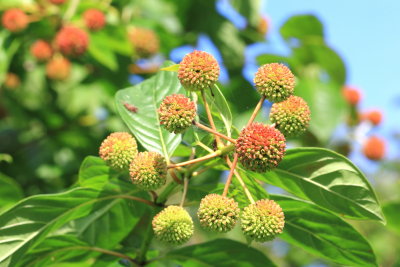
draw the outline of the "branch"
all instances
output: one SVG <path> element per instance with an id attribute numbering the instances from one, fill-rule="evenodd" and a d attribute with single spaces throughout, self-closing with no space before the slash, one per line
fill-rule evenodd
<path id="1" fill-rule="evenodd" d="M 150 206 L 154 207 L 158 207 L 161 205 L 158 205 L 155 203 L 151 201 L 137 197 L 128 195 L 117 195 L 116 197 L 120 198 L 133 200 L 136 201 L 141 202 Z"/>
<path id="2" fill-rule="evenodd" d="M 254 120 L 262 106 L 262 105 L 265 100 L 265 96 L 262 96 L 260 100 L 254 110 L 253 113 L 250 118 L 246 126 L 246 127 L 253 123 Z"/>
<path id="3" fill-rule="evenodd" d="M 238 160 L 238 155 L 239 154 L 235 153 L 233 163 L 229 165 L 230 167 L 229 175 L 228 176 L 227 180 L 225 184 L 224 190 L 222 196 L 225 196 L 225 198 L 228 192 L 229 188 L 229 187 L 231 183 L 234 171 L 236 167 Z M 227 155 L 227 163 L 229 159 Z"/>
<path id="4" fill-rule="evenodd" d="M 234 169 L 234 173 L 239 182 L 243 189 L 247 197 L 253 205 L 255 202 L 251 194 L 243 180 L 239 173 L 236 169 Z M 226 161 L 229 166 L 232 167 L 234 163 L 234 162 L 232 163 L 228 157 L 226 157 Z"/>
<path id="5" fill-rule="evenodd" d="M 201 91 L 201 94 L 204 105 L 208 118 L 210 124 L 212 129 L 216 132 L 217 132 L 213 119 L 210 108 L 206 99 L 205 92 L 203 88 Z M 220 146 L 224 145 L 223 144 L 219 136 L 215 136 L 216 141 L 217 143 L 217 147 Z"/>
<path id="6" fill-rule="evenodd" d="M 236 143 L 236 140 L 227 136 L 212 129 L 198 122 L 194 121 L 193 120 L 193 124 L 199 128 L 201 129 L 209 132 L 226 140 L 232 143 Z"/>

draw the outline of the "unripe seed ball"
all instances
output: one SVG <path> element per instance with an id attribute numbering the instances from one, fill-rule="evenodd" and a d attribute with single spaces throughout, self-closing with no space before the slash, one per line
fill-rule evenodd
<path id="1" fill-rule="evenodd" d="M 104 13 L 96 9 L 90 9 L 86 11 L 85 12 L 83 15 L 85 22 L 86 25 L 90 30 L 95 31 L 99 30 L 103 28 L 105 24 L 105 18 Z"/>
<path id="2" fill-rule="evenodd" d="M 39 40 L 32 44 L 32 45 L 30 49 L 31 54 L 39 61 L 46 61 L 50 59 L 53 53 L 53 51 L 49 43 L 43 40 Z"/>
<path id="3" fill-rule="evenodd" d="M 20 80 L 19 76 L 13 73 L 7 73 L 5 78 L 4 85 L 6 88 L 11 89 L 15 89 L 20 86 L 21 83 Z"/>
<path id="4" fill-rule="evenodd" d="M 193 101 L 181 94 L 175 94 L 166 97 L 160 105 L 158 110 L 160 122 L 160 124 L 165 127 L 167 131 L 175 133 L 180 133 L 187 129 L 192 123 L 196 115 L 196 107 Z"/>
<path id="5" fill-rule="evenodd" d="M 278 130 L 273 127 L 259 123 L 254 123 L 242 130 L 237 140 L 236 147 L 236 152 L 238 155 L 239 160 L 243 166 L 247 169 L 258 172 L 265 172 L 276 167 L 282 159 L 285 153 L 285 148 L 286 148 L 284 135 Z"/>
<path id="6" fill-rule="evenodd" d="M 277 125 L 275 127 L 287 137 L 298 136 L 304 133 L 309 125 L 310 119 L 310 110 L 307 104 L 301 97 L 295 96 L 290 96 L 287 100 L 277 103 L 273 103 L 270 113 L 270 120 Z"/>
<path id="7" fill-rule="evenodd" d="M 157 189 L 162 186 L 166 183 L 167 169 L 167 165 L 164 157 L 160 154 L 156 152 L 140 152 L 133 160 L 130 165 L 130 175 L 132 182 L 142 189 L 147 190 L 153 190 Z"/>
<path id="8" fill-rule="evenodd" d="M 281 208 L 275 201 L 271 200 L 264 199 L 256 202 L 244 208 L 241 217 L 241 227 L 244 234 L 250 238 L 258 242 L 263 242 L 271 240 L 275 238 L 278 234 L 282 233 L 284 226 L 284 214 Z"/>
<path id="9" fill-rule="evenodd" d="M 102 159 L 111 167 L 118 170 L 127 170 L 130 164 L 134 158 L 138 153 L 136 140 L 133 136 L 126 132 L 116 132 L 110 134 L 102 143 L 99 150 L 99 154 Z"/>
<path id="10" fill-rule="evenodd" d="M 4 12 L 4 13 L 2 17 L 2 23 L 3 27 L 12 32 L 19 32 L 23 30 L 27 27 L 29 23 L 29 19 L 27 15 L 21 10 L 17 8 L 13 8 Z"/>
<path id="11" fill-rule="evenodd" d="M 280 102 L 286 99 L 293 94 L 295 85 L 295 80 L 294 76 L 288 67 L 282 64 L 276 63 L 272 63 L 270 64 L 266 64 L 260 67 L 256 72 L 254 80 L 255 86 L 258 92 L 262 95 L 268 100 L 274 102 Z"/>
<path id="12" fill-rule="evenodd" d="M 209 88 L 215 84 L 219 78 L 220 70 L 217 60 L 210 54 L 206 52 L 202 51 L 194 51 L 194 52 L 187 54 L 180 63 L 178 71 L 178 77 L 183 87 L 188 90 L 200 90 Z"/>
<path id="13" fill-rule="evenodd" d="M 386 146 L 385 141 L 381 138 L 374 136 L 372 136 L 364 143 L 363 148 L 363 153 L 367 158 L 371 160 L 378 161 L 384 158 L 386 151 Z"/>
<path id="14" fill-rule="evenodd" d="M 47 75 L 50 79 L 55 80 L 61 81 L 66 79 L 69 77 L 70 73 L 71 65 L 69 61 L 65 58 L 61 57 L 56 57 L 49 61 L 46 66 L 46 71 Z"/>
<path id="15" fill-rule="evenodd" d="M 177 206 L 168 206 L 154 217 L 152 221 L 152 227 L 155 234 L 155 237 L 161 241 L 171 244 L 177 245 L 182 244 L 186 242 L 190 239 L 193 234 L 194 230 L 194 225 L 192 219 L 186 210 L 181 207 Z"/>
<path id="16" fill-rule="evenodd" d="M 136 27 L 129 31 L 129 38 L 132 44 L 137 55 L 142 58 L 146 58 L 158 53 L 160 44 L 159 43 L 159 39 L 155 32 L 153 30 L 142 28 Z"/>
<path id="17" fill-rule="evenodd" d="M 239 216 L 240 212 L 237 202 L 230 198 L 223 196 L 215 194 L 209 194 L 202 199 L 197 213 L 201 226 L 210 231 L 221 232 L 227 232 L 233 229 Z"/>
<path id="18" fill-rule="evenodd" d="M 55 38 L 56 46 L 64 55 L 69 56 L 78 56 L 83 54 L 86 52 L 89 42 L 89 38 L 86 32 L 76 27 L 72 26 L 65 26 L 58 32 Z"/>

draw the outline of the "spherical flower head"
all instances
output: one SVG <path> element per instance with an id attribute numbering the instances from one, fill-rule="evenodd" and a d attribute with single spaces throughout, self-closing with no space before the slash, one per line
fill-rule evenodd
<path id="1" fill-rule="evenodd" d="M 136 140 L 133 136 L 126 132 L 114 132 L 109 135 L 102 143 L 99 150 L 99 154 L 102 159 L 112 168 L 118 170 L 128 170 L 130 164 L 135 157 L 138 153 Z"/>
<path id="2" fill-rule="evenodd" d="M 298 136 L 304 133 L 309 125 L 310 119 L 310 110 L 307 103 L 300 97 L 296 96 L 290 96 L 287 100 L 273 104 L 271 108 L 270 114 L 270 118 L 273 123 L 275 123 L 275 127 L 286 137 Z"/>
<path id="3" fill-rule="evenodd" d="M 57 57 L 52 59 L 47 63 L 46 67 L 46 71 L 47 75 L 50 79 L 55 80 L 61 81 L 66 79 L 69 77 L 71 69 L 71 65 L 69 61 L 65 58 L 61 57 Z"/>
<path id="4" fill-rule="evenodd" d="M 258 26 L 257 31 L 264 36 L 265 35 L 267 34 L 269 27 L 269 23 L 268 19 L 264 16 L 262 16 L 259 22 Z"/>
<path id="5" fill-rule="evenodd" d="M 15 33 L 19 32 L 23 30 L 27 27 L 29 23 L 29 19 L 27 15 L 24 12 L 17 8 L 13 8 L 4 12 L 4 13 L 2 17 L 2 26 L 10 31 Z"/>
<path id="6" fill-rule="evenodd" d="M 53 51 L 49 43 L 43 40 L 38 40 L 34 43 L 33 43 L 30 49 L 31 54 L 39 61 L 46 61 L 50 59 L 53 53 Z"/>
<path id="7" fill-rule="evenodd" d="M 262 95 L 268 100 L 274 102 L 280 102 L 285 100 L 293 94 L 295 85 L 295 78 L 290 69 L 283 64 L 275 63 L 267 64 L 260 67 L 256 72 L 254 80 L 255 86 L 258 92 Z"/>
<path id="8" fill-rule="evenodd" d="M 372 110 L 362 115 L 362 119 L 370 122 L 375 126 L 379 125 L 381 123 L 383 116 L 381 111 L 377 110 Z"/>
<path id="9" fill-rule="evenodd" d="M 134 27 L 136 28 L 131 29 L 129 33 L 129 38 L 132 44 L 137 55 L 142 58 L 147 58 L 157 53 L 158 53 L 160 44 L 159 39 L 155 32 L 152 30 L 144 28 Z"/>
<path id="10" fill-rule="evenodd" d="M 96 31 L 101 29 L 104 27 L 106 20 L 105 22 L 105 17 L 104 13 L 99 10 L 95 9 L 90 9 L 86 11 L 85 11 L 83 15 L 85 23 L 87 27 L 88 28 L 93 31 Z"/>
<path id="11" fill-rule="evenodd" d="M 19 87 L 21 82 L 20 83 L 20 79 L 17 74 L 11 73 L 7 73 L 5 78 L 4 85 L 6 88 L 11 89 L 15 89 Z"/>
<path id="12" fill-rule="evenodd" d="M 230 198 L 223 196 L 215 194 L 209 194 L 202 199 L 197 213 L 201 226 L 210 231 L 219 232 L 223 233 L 232 230 L 236 223 L 239 217 L 240 211 L 237 202 Z"/>
<path id="13" fill-rule="evenodd" d="M 140 188 L 144 190 L 155 190 L 161 187 L 166 183 L 167 170 L 167 165 L 164 157 L 160 154 L 156 152 L 140 152 L 133 160 L 130 165 L 130 175 L 132 182 Z"/>
<path id="14" fill-rule="evenodd" d="M 55 38 L 56 48 L 61 51 L 64 55 L 69 56 L 78 56 L 83 54 L 86 52 L 89 42 L 89 38 L 86 32 L 76 27 L 72 26 L 65 26 L 58 32 Z"/>
<path id="15" fill-rule="evenodd" d="M 284 226 L 284 214 L 280 206 L 276 202 L 272 200 L 262 199 L 244 208 L 241 217 L 241 227 L 244 234 L 250 238 L 258 242 L 262 242 L 269 241 L 275 238 L 278 234 L 282 233 Z"/>
<path id="16" fill-rule="evenodd" d="M 385 141 L 381 138 L 374 136 L 372 136 L 364 143 L 363 148 L 363 153 L 368 159 L 376 161 L 383 159 L 386 153 L 386 146 Z"/>
<path id="17" fill-rule="evenodd" d="M 282 159 L 285 153 L 285 148 L 286 148 L 284 135 L 278 130 L 273 127 L 259 123 L 254 123 L 243 129 L 238 137 L 235 149 L 241 164 L 247 169 L 258 172 L 265 172 L 276 167 Z"/>
<path id="18" fill-rule="evenodd" d="M 64 4 L 67 0 L 49 0 L 49 2 L 55 5 L 60 5 Z"/>
<path id="19" fill-rule="evenodd" d="M 185 243 L 190 239 L 193 234 L 194 230 L 194 225 L 192 219 L 186 210 L 181 207 L 177 206 L 168 206 L 154 217 L 152 221 L 152 227 L 156 238 L 163 242 L 175 245 L 179 245 Z"/>
<path id="20" fill-rule="evenodd" d="M 182 85 L 185 89 L 193 91 L 205 89 L 209 88 L 214 85 L 217 81 L 219 77 L 220 73 L 220 68 L 216 59 L 210 54 L 206 52 L 202 51 L 194 51 L 194 52 L 187 54 L 180 63 L 178 71 L 178 77 Z"/>
<path id="21" fill-rule="evenodd" d="M 360 101 L 362 97 L 361 92 L 358 88 L 353 87 L 349 86 L 345 86 L 344 88 L 343 86 L 342 92 L 345 99 L 349 104 L 353 106 L 357 105 Z"/>
<path id="22" fill-rule="evenodd" d="M 180 133 L 187 129 L 192 123 L 196 115 L 196 108 L 195 103 L 188 98 L 181 94 L 174 94 L 166 97 L 162 102 L 158 110 L 160 124 L 164 126 L 167 131 L 175 133 Z"/>

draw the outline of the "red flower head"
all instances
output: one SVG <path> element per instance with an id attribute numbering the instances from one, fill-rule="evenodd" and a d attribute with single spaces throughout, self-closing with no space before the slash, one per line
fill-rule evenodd
<path id="1" fill-rule="evenodd" d="M 381 138 L 374 136 L 372 136 L 364 143 L 363 148 L 363 153 L 368 159 L 376 161 L 380 160 L 385 156 L 386 150 L 386 146 L 385 141 Z"/>
<path id="2" fill-rule="evenodd" d="M 46 61 L 50 59 L 53 53 L 53 51 L 49 43 L 43 40 L 38 40 L 31 46 L 30 50 L 32 55 L 39 61 Z"/>
<path id="3" fill-rule="evenodd" d="M 73 26 L 65 26 L 58 32 L 55 39 L 56 43 L 56 47 L 65 55 L 70 56 L 78 56 L 84 54 L 86 51 L 88 46 L 89 40 L 87 33 L 81 29 L 77 28 Z"/>
<path id="4" fill-rule="evenodd" d="M 55 80 L 59 80 L 59 81 L 67 79 L 69 77 L 71 66 L 70 62 L 65 58 L 61 57 L 56 57 L 58 58 L 54 58 L 48 62 L 46 66 L 46 70 L 47 76 L 51 79 Z"/>
<path id="5" fill-rule="evenodd" d="M 360 102 L 361 98 L 362 97 L 361 92 L 358 88 L 347 86 L 346 85 L 343 89 L 343 95 L 345 99 L 349 104 L 354 106 L 358 104 Z"/>
<path id="6" fill-rule="evenodd" d="M 362 119 L 364 120 L 368 120 L 369 121 L 375 126 L 379 125 L 381 123 L 383 116 L 381 111 L 377 110 L 372 110 L 368 112 L 367 112 L 362 115 Z"/>
<path id="7" fill-rule="evenodd" d="M 5 28 L 12 32 L 19 32 L 23 30 L 27 27 L 29 23 L 29 19 L 27 15 L 24 12 L 17 8 L 13 8 L 6 11 L 4 13 L 2 17 L 2 23 L 4 27 Z"/>
<path id="8" fill-rule="evenodd" d="M 90 9 L 86 11 L 85 12 L 83 15 L 85 22 L 86 25 L 89 29 L 94 31 L 102 29 L 104 27 L 106 20 L 105 22 L 105 17 L 104 13 L 96 9 Z"/>
<path id="9" fill-rule="evenodd" d="M 7 73 L 6 76 L 4 83 L 4 86 L 9 89 L 15 89 L 20 86 L 20 79 L 17 74 L 11 73 Z"/>
<path id="10" fill-rule="evenodd" d="M 135 27 L 129 33 L 129 38 L 133 46 L 136 53 L 139 57 L 146 58 L 151 56 L 155 54 L 159 51 L 159 46 L 160 46 L 158 37 L 154 31 L 152 30 L 143 28 Z"/>

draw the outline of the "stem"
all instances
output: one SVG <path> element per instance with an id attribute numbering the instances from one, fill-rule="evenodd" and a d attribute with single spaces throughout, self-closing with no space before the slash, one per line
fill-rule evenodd
<path id="1" fill-rule="evenodd" d="M 146 260 L 146 257 L 147 251 L 149 247 L 153 237 L 152 224 L 150 223 L 148 223 L 145 235 L 143 241 L 141 245 L 140 250 L 137 254 L 136 261 L 141 265 L 139 266 L 143 266 Z"/>
<path id="2" fill-rule="evenodd" d="M 176 183 L 181 184 L 182 184 L 181 178 L 180 180 L 176 174 L 174 169 L 170 169 L 169 172 L 170 175 Z"/>
<path id="3" fill-rule="evenodd" d="M 208 119 L 212 129 L 213 130 L 216 132 L 217 132 L 216 127 L 213 120 L 212 114 L 210 108 L 206 99 L 206 97 L 204 89 L 202 89 L 201 92 L 201 94 L 204 105 L 207 115 Z M 223 144 L 219 136 L 215 136 L 216 141 L 217 143 L 217 147 L 220 146 L 224 145 Z"/>
<path id="4" fill-rule="evenodd" d="M 211 164 L 208 166 L 207 166 L 204 168 L 198 171 L 194 171 L 192 174 L 192 178 L 193 177 L 197 176 L 206 171 L 218 165 L 220 165 L 220 162 L 216 162 L 212 164 Z"/>
<path id="5" fill-rule="evenodd" d="M 137 197 L 128 195 L 121 195 L 117 196 L 117 197 L 125 199 L 128 199 L 141 202 L 150 206 L 154 207 L 158 207 L 160 206 L 151 201 Z"/>
<path id="6" fill-rule="evenodd" d="M 71 0 L 67 10 L 64 15 L 64 16 L 63 20 L 66 21 L 70 20 L 73 16 L 74 15 L 79 4 L 80 0 Z"/>
<path id="7" fill-rule="evenodd" d="M 183 191 L 182 198 L 180 203 L 180 207 L 183 207 L 186 197 L 188 189 L 189 180 L 188 177 L 185 176 L 184 179 Z"/>
<path id="8" fill-rule="evenodd" d="M 193 124 L 199 128 L 209 132 L 226 140 L 232 143 L 236 143 L 236 140 L 227 136 L 212 129 L 206 126 L 201 124 L 201 123 L 194 121 Z"/>
<path id="9" fill-rule="evenodd" d="M 252 115 L 251 116 L 248 122 L 246 127 L 253 123 L 254 120 L 262 106 L 262 105 L 265 100 L 265 96 L 262 96 L 260 100 L 254 110 Z"/>
<path id="10" fill-rule="evenodd" d="M 243 189 L 247 197 L 253 205 L 255 202 L 251 194 L 243 180 L 238 171 L 235 168 L 234 173 L 235 175 Z M 230 166 L 234 165 L 233 164 L 227 156 L 226 160 L 228 165 Z"/>
<path id="11" fill-rule="evenodd" d="M 222 196 L 226 197 L 226 196 L 228 192 L 229 187 L 231 183 L 234 171 L 236 167 L 238 160 L 238 155 L 236 152 L 234 155 L 234 159 L 232 164 L 230 164 L 230 169 L 229 174 L 227 180 L 225 184 L 224 190 Z M 228 162 L 229 159 L 227 155 L 227 157 L 226 156 Z"/>
<path id="12" fill-rule="evenodd" d="M 215 152 L 203 143 L 200 141 L 198 141 L 194 144 L 199 146 L 201 147 L 205 150 L 211 153 L 213 152 Z"/>
<path id="13" fill-rule="evenodd" d="M 168 197 L 174 190 L 178 185 L 178 184 L 170 182 L 165 188 L 159 195 L 157 201 L 158 204 L 161 204 L 165 202 Z"/>

